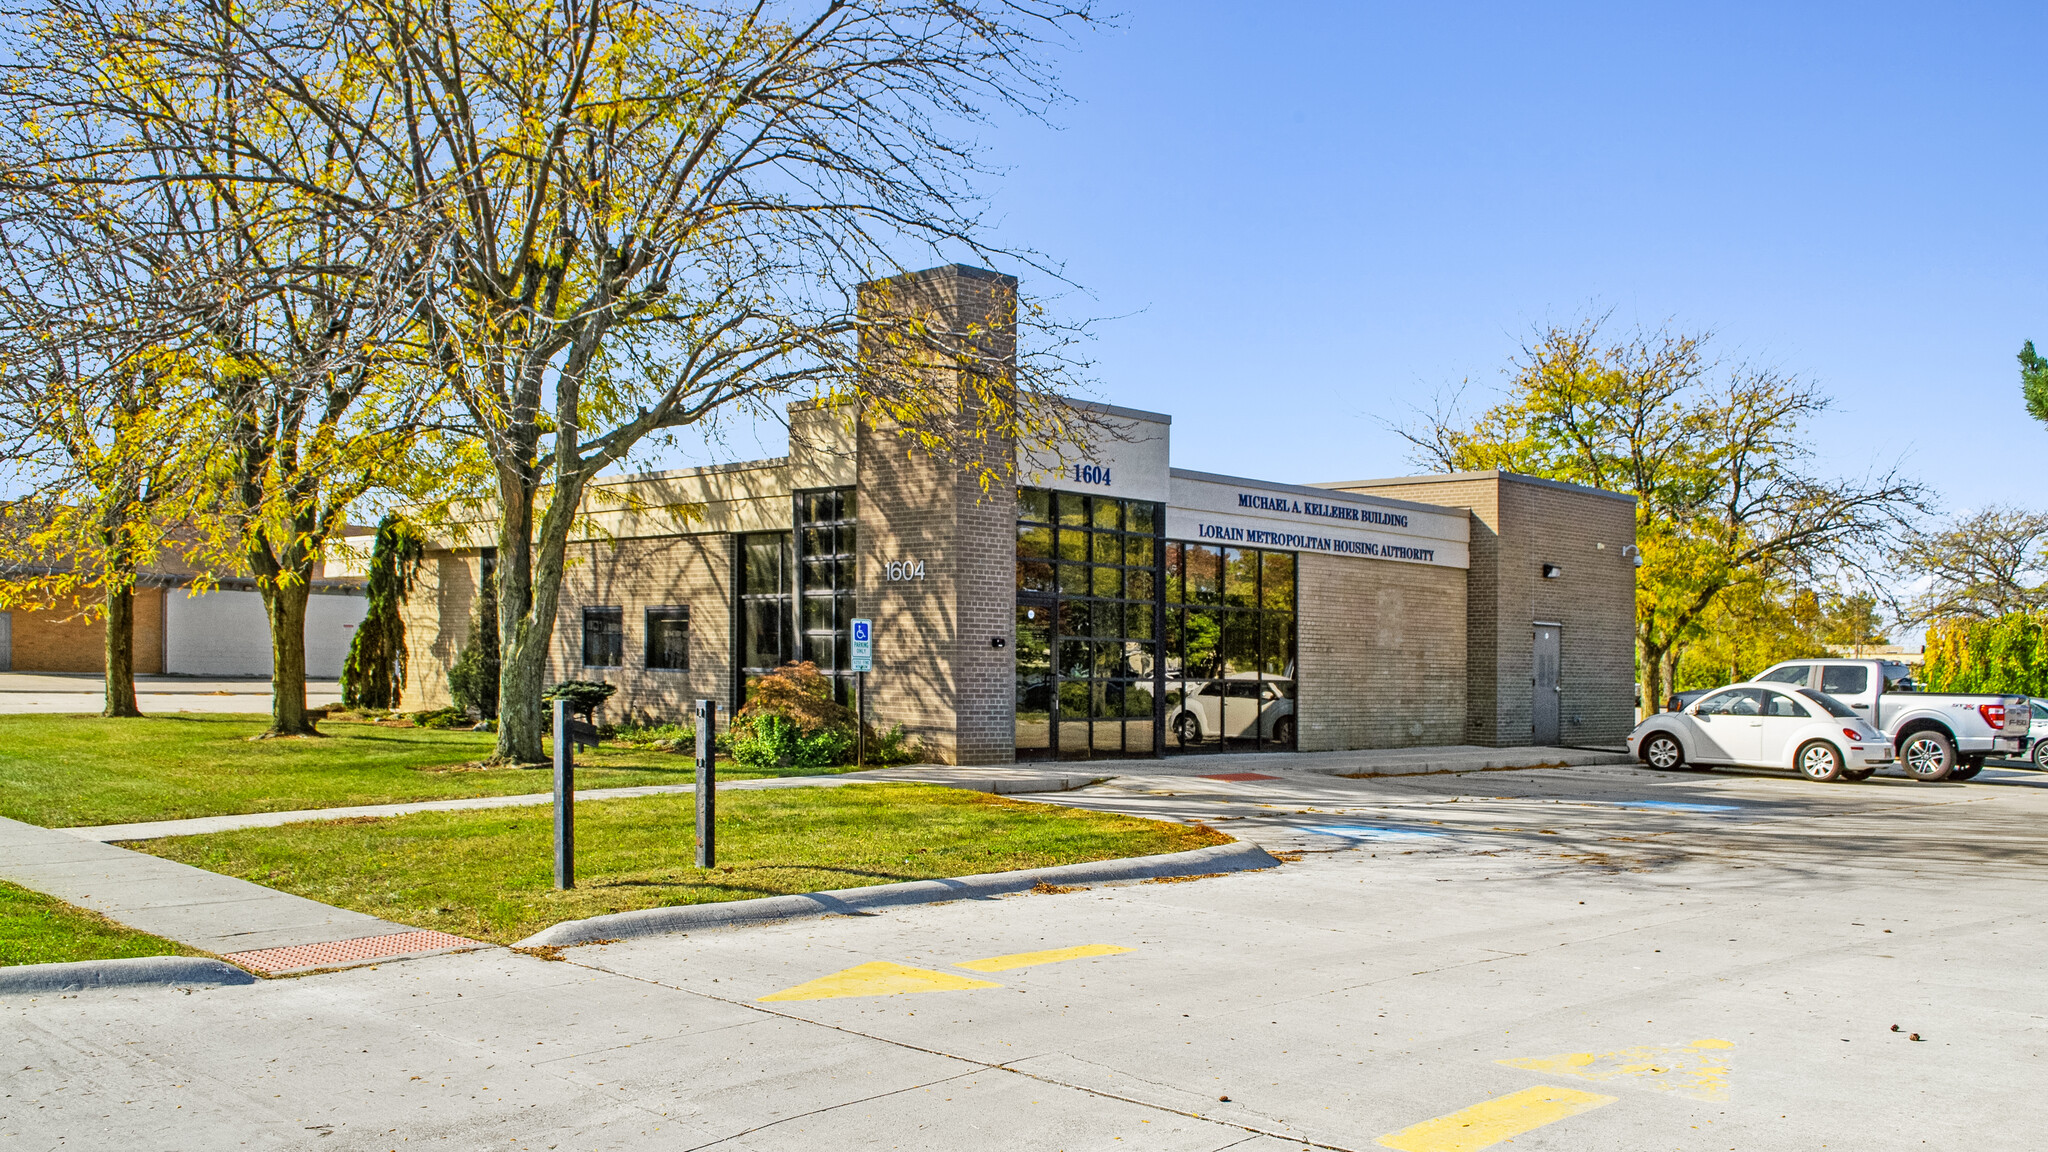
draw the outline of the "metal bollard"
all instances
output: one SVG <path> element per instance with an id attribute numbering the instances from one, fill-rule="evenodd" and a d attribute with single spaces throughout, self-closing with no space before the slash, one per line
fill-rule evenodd
<path id="1" fill-rule="evenodd" d="M 715 866 L 715 812 L 716 806 L 715 731 L 716 703 L 710 699 L 698 699 L 695 706 L 696 734 L 696 866 L 709 869 Z"/>
<path id="2" fill-rule="evenodd" d="M 554 865 L 555 889 L 565 890 L 574 888 L 574 822 L 573 741 L 571 725 L 570 701 L 558 698 L 554 703 Z"/>

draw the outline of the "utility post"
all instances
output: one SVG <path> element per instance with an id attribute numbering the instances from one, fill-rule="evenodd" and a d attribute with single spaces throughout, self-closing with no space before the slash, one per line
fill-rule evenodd
<path id="1" fill-rule="evenodd" d="M 553 731 L 554 745 L 554 887 L 560 891 L 574 888 L 574 819 L 573 744 L 571 701 L 559 698 L 554 701 Z"/>
<path id="2" fill-rule="evenodd" d="M 709 869 L 715 866 L 715 811 L 716 807 L 715 730 L 716 704 L 712 699 L 700 699 L 695 702 L 696 798 L 696 867 Z"/>

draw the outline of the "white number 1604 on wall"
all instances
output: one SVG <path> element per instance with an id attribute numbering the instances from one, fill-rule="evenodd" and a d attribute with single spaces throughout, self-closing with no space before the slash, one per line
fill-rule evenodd
<path id="1" fill-rule="evenodd" d="M 926 572 L 925 561 L 921 560 L 890 561 L 886 567 L 887 580 L 892 581 L 925 580 Z"/>

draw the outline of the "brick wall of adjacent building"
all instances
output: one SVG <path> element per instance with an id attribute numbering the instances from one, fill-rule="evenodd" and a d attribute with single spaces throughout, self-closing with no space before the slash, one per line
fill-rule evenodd
<path id="1" fill-rule="evenodd" d="M 1298 747 L 1303 751 L 1455 744 L 1466 740 L 1467 651 L 1466 574 L 1460 569 L 1302 553 L 1299 557 L 1297 660 Z"/>
<path id="2" fill-rule="evenodd" d="M 859 427 L 857 513 L 860 521 L 858 595 L 861 614 L 876 622 L 876 671 L 869 676 L 869 721 L 884 729 L 898 723 L 938 761 L 968 764 L 1003 763 L 1014 759 L 1014 688 L 1015 504 L 1007 481 L 982 490 L 981 467 L 984 461 L 1007 473 L 1015 458 L 1011 440 L 993 435 L 960 458 L 930 455 L 896 434 L 886 421 L 868 419 Z M 888 293 L 887 306 L 931 318 L 936 326 L 957 333 L 972 326 L 992 329 L 982 345 L 992 363 L 1013 364 L 1015 278 L 956 265 L 888 280 L 865 290 L 864 307 L 874 310 L 877 291 Z M 936 394 L 959 396 L 965 420 L 975 418 L 974 390 L 961 382 L 956 369 L 932 368 Z M 891 561 L 925 562 L 924 580 L 888 580 Z M 883 355 L 879 345 L 864 354 Z"/>
<path id="3" fill-rule="evenodd" d="M 1534 623 L 1545 620 L 1561 625 L 1561 739 L 1568 744 L 1610 744 L 1621 740 L 1633 725 L 1634 567 L 1625 550 L 1634 543 L 1634 501 L 1600 490 L 1496 471 L 1332 484 L 1328 487 L 1466 509 L 1472 517 L 1466 602 L 1468 640 L 1466 740 L 1480 745 L 1506 746 L 1530 743 Z M 1540 568 L 1546 561 L 1563 569 L 1559 579 L 1544 580 Z"/>
<path id="4" fill-rule="evenodd" d="M 86 607 L 75 602 L 47 610 L 11 610 L 11 671 L 101 674 L 105 667 L 105 634 L 103 621 Z M 163 622 L 164 588 L 147 586 L 134 590 L 133 669 L 137 675 L 160 674 L 163 670 L 164 639 Z"/>
<path id="5" fill-rule="evenodd" d="M 401 686 L 400 708 L 406 711 L 432 710 L 451 704 L 447 674 L 466 645 L 479 591 L 480 553 L 477 549 L 429 551 L 420 567 L 412 590 L 400 610 L 408 653 L 405 676 Z"/>
<path id="6" fill-rule="evenodd" d="M 546 683 L 576 678 L 617 684 L 619 691 L 605 706 L 599 718 L 610 723 L 688 721 L 697 698 L 714 699 L 724 709 L 733 696 L 732 586 L 734 537 L 726 533 L 572 542 L 561 594 Z M 647 608 L 685 606 L 690 608 L 688 669 L 648 669 L 645 658 Z M 623 664 L 618 667 L 584 667 L 581 626 L 585 608 L 620 608 L 624 627 Z"/>

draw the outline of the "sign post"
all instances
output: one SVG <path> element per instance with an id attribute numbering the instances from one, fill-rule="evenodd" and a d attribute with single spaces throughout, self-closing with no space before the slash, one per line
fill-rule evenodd
<path id="1" fill-rule="evenodd" d="M 709 869 L 715 866 L 715 809 L 716 805 L 715 732 L 716 703 L 710 699 L 700 699 L 695 702 L 696 800 L 696 867 Z"/>
<path id="2" fill-rule="evenodd" d="M 574 887 L 574 817 L 573 744 L 571 702 L 563 697 L 553 700 L 554 838 L 554 887 L 565 891 Z"/>
<path id="3" fill-rule="evenodd" d="M 851 669 L 856 675 L 857 713 L 856 767 L 864 767 L 866 718 L 865 703 L 865 676 L 873 667 L 873 625 L 870 619 L 856 618 L 851 621 Z"/>

